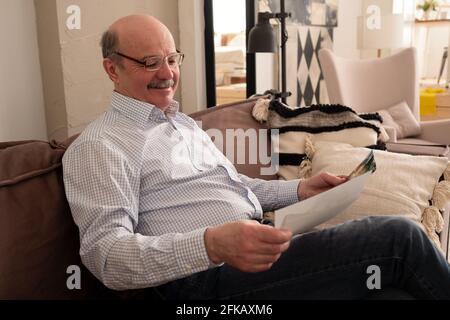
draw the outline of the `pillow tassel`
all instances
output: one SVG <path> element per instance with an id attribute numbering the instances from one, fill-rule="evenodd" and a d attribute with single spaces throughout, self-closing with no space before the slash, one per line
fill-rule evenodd
<path id="1" fill-rule="evenodd" d="M 424 210 L 422 218 L 422 223 L 425 227 L 425 231 L 428 236 L 438 249 L 442 252 L 441 244 L 439 238 L 438 233 L 442 232 L 444 224 L 443 218 L 441 214 L 437 208 L 432 205 Z"/>
<path id="2" fill-rule="evenodd" d="M 450 181 L 450 163 L 449 161 L 447 168 L 444 172 L 444 179 L 448 181 Z"/>
<path id="3" fill-rule="evenodd" d="M 311 176 L 312 172 L 312 163 L 311 159 L 314 157 L 315 151 L 315 147 L 311 135 L 307 135 L 305 139 L 305 145 L 304 149 L 305 151 L 306 157 L 301 163 L 299 167 L 298 174 L 298 178 L 306 178 Z"/>
<path id="4" fill-rule="evenodd" d="M 316 150 L 314 144 L 312 140 L 313 140 L 312 135 L 307 135 L 305 139 L 305 145 L 304 150 L 305 148 L 305 153 L 309 159 L 312 159 L 314 156 Z"/>
<path id="5" fill-rule="evenodd" d="M 438 233 L 442 232 L 444 225 L 444 221 L 439 209 L 434 206 L 427 207 L 424 211 L 422 218 L 422 222 L 424 226 L 428 229 L 433 231 L 434 232 Z"/>
<path id="6" fill-rule="evenodd" d="M 308 178 L 311 176 L 312 170 L 312 163 L 310 159 L 309 158 L 305 158 L 301 163 L 299 167 L 298 174 L 297 178 Z"/>
<path id="7" fill-rule="evenodd" d="M 379 129 L 380 127 L 380 135 L 379 137 L 382 142 L 388 142 L 390 140 L 390 136 L 389 135 L 384 127 L 380 126 Z"/>
<path id="8" fill-rule="evenodd" d="M 270 99 L 258 99 L 253 108 L 252 113 L 253 117 L 258 121 L 261 123 L 266 122 L 268 119 Z"/>
<path id="9" fill-rule="evenodd" d="M 434 190 L 432 201 L 433 205 L 439 209 L 440 210 L 444 210 L 444 209 L 446 205 L 450 200 L 450 181 L 444 180 L 438 183 Z"/>

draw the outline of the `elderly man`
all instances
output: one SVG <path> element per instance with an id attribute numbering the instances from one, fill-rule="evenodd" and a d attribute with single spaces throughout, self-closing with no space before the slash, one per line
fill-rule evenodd
<path id="1" fill-rule="evenodd" d="M 271 210 L 297 202 L 344 182 L 345 178 L 325 174 L 301 181 L 263 181 L 238 174 L 235 168 L 217 149 L 191 118 L 177 111 L 178 105 L 173 99 L 179 80 L 179 67 L 184 57 L 176 48 L 170 32 L 161 22 L 150 16 L 134 15 L 117 20 L 102 37 L 103 67 L 115 86 L 110 109 L 92 123 L 68 149 L 63 160 L 65 188 L 74 219 L 80 231 L 82 261 L 92 273 L 108 287 L 118 290 L 148 288 L 164 299 L 265 298 L 291 299 L 314 298 L 363 298 L 370 293 L 367 283 L 369 266 L 379 266 L 381 273 L 381 288 L 392 287 L 403 288 L 414 296 L 422 298 L 450 298 L 450 267 L 440 253 L 415 224 L 399 218 L 370 218 L 341 225 L 332 229 L 292 237 L 291 232 L 258 223 L 264 210 Z M 196 143 L 208 149 L 215 156 L 205 159 L 196 156 Z M 186 152 L 183 161 L 175 161 L 173 150 L 181 145 Z"/>

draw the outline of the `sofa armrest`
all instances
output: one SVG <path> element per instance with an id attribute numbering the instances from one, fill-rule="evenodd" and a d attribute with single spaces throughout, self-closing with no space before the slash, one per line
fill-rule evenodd
<path id="1" fill-rule="evenodd" d="M 404 143 L 400 142 L 398 143 L 388 142 L 386 144 L 387 150 L 391 152 L 411 154 L 412 155 L 423 155 L 445 157 L 450 157 L 450 147 L 443 145 L 426 145 L 410 143 Z"/>
<path id="2" fill-rule="evenodd" d="M 421 122 L 421 135 L 417 139 L 425 140 L 437 143 L 442 144 L 450 145 L 450 119 L 444 119 L 446 120 L 425 121 Z"/>

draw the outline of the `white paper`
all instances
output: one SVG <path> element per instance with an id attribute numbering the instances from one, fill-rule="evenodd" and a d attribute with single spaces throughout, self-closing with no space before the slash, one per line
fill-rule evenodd
<path id="1" fill-rule="evenodd" d="M 368 172 L 360 176 L 351 179 L 344 183 L 324 192 L 302 201 L 275 211 L 275 218 L 274 224 L 276 228 L 283 228 L 291 230 L 295 234 L 309 231 L 318 225 L 328 220 L 341 213 L 351 205 L 359 196 L 372 172 Z"/>

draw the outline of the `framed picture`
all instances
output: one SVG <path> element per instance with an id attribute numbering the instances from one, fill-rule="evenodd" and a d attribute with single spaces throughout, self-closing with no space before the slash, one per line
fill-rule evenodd
<path id="1" fill-rule="evenodd" d="M 338 19 L 337 12 L 338 14 L 338 0 L 285 0 L 285 6 L 286 12 L 290 12 L 293 16 L 289 20 L 294 23 L 307 26 L 337 27 Z M 266 0 L 271 11 L 272 12 L 280 12 L 280 0 Z"/>

